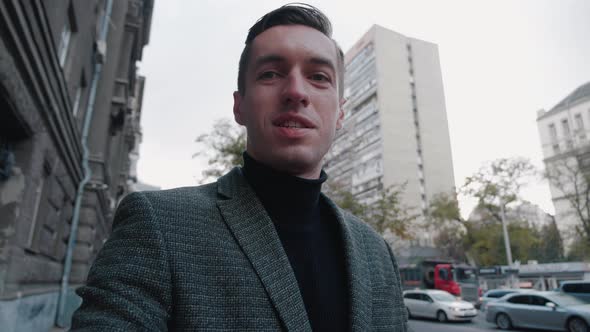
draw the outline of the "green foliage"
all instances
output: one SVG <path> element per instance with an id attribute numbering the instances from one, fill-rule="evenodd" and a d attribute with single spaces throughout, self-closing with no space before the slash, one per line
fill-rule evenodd
<path id="1" fill-rule="evenodd" d="M 227 119 L 221 119 L 214 124 L 213 129 L 210 133 L 201 135 L 194 141 L 202 146 L 201 150 L 193 155 L 193 158 L 199 157 L 203 157 L 207 158 L 208 168 L 202 172 L 203 178 L 202 182 L 216 179 L 238 165 L 243 165 L 243 153 L 246 149 L 246 136 L 244 128 L 235 125 Z"/>
<path id="2" fill-rule="evenodd" d="M 461 191 L 464 194 L 476 198 L 478 202 L 478 207 L 487 210 L 496 220 L 501 222 L 501 205 L 505 206 L 518 200 L 519 191 L 529 178 L 536 174 L 536 170 L 529 160 L 522 158 L 501 158 L 483 166 L 478 172 L 467 178 Z"/>
<path id="3" fill-rule="evenodd" d="M 543 226 L 539 232 L 539 240 L 540 238 L 536 259 L 541 263 L 560 262 L 564 260 L 564 248 L 562 239 L 556 223 L 554 218 L 551 223 Z"/>
<path id="4" fill-rule="evenodd" d="M 467 257 L 465 247 L 467 233 L 464 228 L 459 225 L 446 225 L 440 228 L 439 227 L 437 233 L 433 240 L 435 247 L 441 251 L 442 257 L 448 258 L 457 261 L 467 261 Z"/>
<path id="5" fill-rule="evenodd" d="M 477 199 L 478 220 L 466 220 L 461 217 L 456 195 L 447 193 L 438 194 L 431 200 L 429 208 L 429 226 L 437 231 L 434 244 L 448 257 L 460 260 L 469 256 L 478 266 L 506 264 L 506 254 L 501 221 L 501 207 L 517 202 L 520 189 L 536 172 L 528 160 L 520 158 L 502 158 L 485 165 L 477 172 L 466 179 L 465 184 L 460 190 L 462 194 Z M 544 262 L 559 261 L 563 259 L 563 246 L 559 232 L 554 222 L 538 230 L 533 227 L 525 220 L 507 220 L 511 248 L 513 259 L 524 262 L 534 259 Z"/>
<path id="6" fill-rule="evenodd" d="M 367 220 L 378 232 L 383 233 L 388 229 L 392 231 L 396 235 L 403 239 L 408 239 L 413 238 L 410 231 L 412 223 L 417 219 L 418 215 L 412 212 L 411 208 L 404 205 L 400 199 L 405 189 L 405 185 L 393 186 L 379 190 L 379 199 L 369 207 L 369 215 Z"/>
<path id="7" fill-rule="evenodd" d="M 350 191 L 346 190 L 342 184 L 331 182 L 325 187 L 327 195 L 339 206 L 353 214 L 369 224 L 378 232 L 382 234 L 388 229 L 393 233 L 401 238 L 406 239 L 412 239 L 411 228 L 418 215 L 413 213 L 411 208 L 406 206 L 402 203 L 401 199 L 405 186 L 401 185 L 395 185 L 378 191 L 378 199 L 371 204 L 365 204 L 359 201 Z"/>
<path id="8" fill-rule="evenodd" d="M 584 236 L 581 234 L 575 238 L 573 243 L 567 255 L 567 261 L 581 261 L 590 262 L 590 241 Z"/>
<path id="9" fill-rule="evenodd" d="M 467 238 L 471 236 L 470 227 L 471 225 L 464 220 L 461 215 L 456 194 L 442 193 L 438 193 L 431 199 L 428 211 L 427 227 L 435 231 L 434 243 L 435 247 L 439 249 L 444 257 L 460 261 L 466 261 L 466 248 Z"/>
<path id="10" fill-rule="evenodd" d="M 473 227 L 470 238 L 465 238 L 465 245 L 468 249 L 467 252 L 475 261 L 479 266 L 502 265 L 506 263 L 506 255 L 503 238 L 502 227 L 500 224 L 486 224 L 479 227 Z M 513 259 L 523 262 L 533 259 L 537 259 L 537 255 L 536 251 L 539 245 L 538 234 L 535 229 L 522 222 L 520 223 L 512 223 L 508 225 L 508 231 L 511 237 L 511 244 Z"/>
<path id="11" fill-rule="evenodd" d="M 358 201 L 350 191 L 345 190 L 341 184 L 331 182 L 324 185 L 324 191 L 338 206 L 363 220 L 367 220 L 368 206 Z"/>

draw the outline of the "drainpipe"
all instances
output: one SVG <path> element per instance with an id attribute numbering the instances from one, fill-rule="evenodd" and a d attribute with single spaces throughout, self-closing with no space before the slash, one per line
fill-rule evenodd
<path id="1" fill-rule="evenodd" d="M 94 71 L 90 89 L 89 98 L 83 126 L 81 143 L 83 150 L 83 155 L 82 164 L 84 173 L 84 177 L 78 187 L 75 202 L 69 238 L 64 263 L 64 269 L 61 282 L 61 288 L 58 303 L 58 307 L 56 319 L 56 324 L 61 327 L 66 327 L 70 325 L 68 314 L 66 312 L 67 295 L 72 262 L 73 253 L 76 242 L 78 225 L 80 218 L 80 211 L 85 187 L 91 179 L 91 170 L 88 162 L 89 154 L 87 142 L 90 126 L 95 104 L 97 89 L 102 69 L 102 64 L 105 60 L 106 52 L 106 41 L 113 4 L 113 0 L 107 0 L 106 10 L 101 23 L 101 28 L 99 37 L 97 41 L 97 49 L 103 46 L 103 58 L 101 62 L 95 57 L 94 64 Z M 98 56 L 96 50 L 94 56 Z"/>

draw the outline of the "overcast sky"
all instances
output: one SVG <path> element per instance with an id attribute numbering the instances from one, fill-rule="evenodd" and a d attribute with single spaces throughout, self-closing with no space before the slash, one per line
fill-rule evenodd
<path id="1" fill-rule="evenodd" d="M 375 23 L 402 34 L 438 44 L 443 77 L 456 183 L 458 187 L 485 162 L 503 157 L 524 156 L 541 168 L 542 164 L 541 146 L 535 120 L 537 110 L 551 108 L 576 88 L 590 80 L 590 0 L 473 1 L 391 1 L 361 1 L 307 1 L 325 12 L 333 22 L 334 36 L 345 52 Z M 199 135 L 210 131 L 216 119 L 232 117 L 232 93 L 236 88 L 237 64 L 248 29 L 261 15 L 285 3 L 276 1 L 200 0 L 156 0 L 149 44 L 145 49 L 139 72 L 147 77 L 142 113 L 143 140 L 138 170 L 140 180 L 164 188 L 195 185 L 206 162 L 190 158 L 198 147 L 193 140 Z M 523 198 L 534 202 L 550 213 L 554 211 L 547 184 L 537 181 L 523 191 Z M 474 202 L 462 200 L 462 214 L 468 214 Z"/>

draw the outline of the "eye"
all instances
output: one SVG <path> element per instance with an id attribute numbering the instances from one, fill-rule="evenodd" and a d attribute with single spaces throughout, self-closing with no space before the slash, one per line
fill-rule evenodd
<path id="1" fill-rule="evenodd" d="M 269 80 L 274 79 L 278 77 L 278 73 L 273 71 L 265 71 L 258 75 L 257 79 L 262 80 Z"/>
<path id="2" fill-rule="evenodd" d="M 326 75 L 322 73 L 315 73 L 310 76 L 310 79 L 315 81 L 322 82 L 330 82 L 330 78 Z"/>

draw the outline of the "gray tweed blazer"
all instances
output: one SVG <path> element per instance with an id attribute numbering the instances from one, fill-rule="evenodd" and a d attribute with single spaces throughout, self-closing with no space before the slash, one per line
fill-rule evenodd
<path id="1" fill-rule="evenodd" d="M 119 205 L 114 221 L 112 234 L 98 255 L 88 275 L 87 285 L 77 291 L 84 301 L 73 316 L 72 331 L 311 331 L 303 301 L 292 269 L 271 220 L 239 169 L 235 168 L 216 182 L 207 185 L 154 192 L 139 192 L 128 195 Z M 321 199 L 331 208 L 339 223 L 344 245 L 350 304 L 350 330 L 355 331 L 407 331 L 406 311 L 402 298 L 398 268 L 391 250 L 382 238 L 363 222 L 339 208 L 322 193 Z"/>

